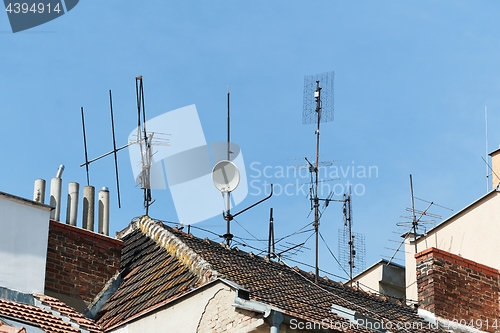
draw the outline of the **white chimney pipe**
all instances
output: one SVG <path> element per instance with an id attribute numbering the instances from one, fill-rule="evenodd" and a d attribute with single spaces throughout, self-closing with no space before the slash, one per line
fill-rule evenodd
<path id="1" fill-rule="evenodd" d="M 62 178 L 62 174 L 65 168 L 64 165 L 61 164 L 58 169 L 56 174 L 56 178 Z"/>
<path id="2" fill-rule="evenodd" d="M 44 204 L 45 192 L 46 185 L 46 181 L 43 179 L 37 179 L 36 181 L 35 179 L 34 192 L 33 201 L 35 201 Z"/>
<path id="3" fill-rule="evenodd" d="M 83 213 L 82 228 L 87 230 L 94 231 L 94 220 L 95 198 L 95 188 L 92 186 L 84 186 L 83 193 Z"/>
<path id="4" fill-rule="evenodd" d="M 50 206 L 54 207 L 50 214 L 50 218 L 53 220 L 58 221 L 60 220 L 60 208 L 61 198 L 62 188 L 61 190 L 62 184 L 62 174 L 64 170 L 64 165 L 61 164 L 59 167 L 55 178 L 52 178 L 51 182 L 50 195 Z"/>
<path id="5" fill-rule="evenodd" d="M 66 215 L 66 224 L 73 225 L 71 226 L 76 226 L 77 222 L 78 203 L 79 197 L 79 184 L 75 182 L 72 182 L 68 184 L 67 210 Z"/>
<path id="6" fill-rule="evenodd" d="M 62 179 L 60 178 L 52 178 L 51 180 L 50 195 L 50 206 L 55 208 L 51 210 L 50 215 L 50 219 L 57 221 L 61 220 L 60 219 L 60 211 L 61 193 Z"/>
<path id="7" fill-rule="evenodd" d="M 109 201 L 110 203 L 109 191 L 107 187 L 103 187 L 99 192 L 99 196 L 98 203 L 99 201 L 98 214 L 98 231 L 100 234 L 109 235 Z"/>

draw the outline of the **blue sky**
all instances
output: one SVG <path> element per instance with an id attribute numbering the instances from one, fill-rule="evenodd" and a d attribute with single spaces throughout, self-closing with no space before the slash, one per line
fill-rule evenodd
<path id="1" fill-rule="evenodd" d="M 303 162 L 299 158 L 315 155 L 314 125 L 302 125 L 303 76 L 335 70 L 335 122 L 321 124 L 321 160 L 334 160 L 335 171 L 354 167 L 378 170 L 369 177 L 348 174 L 329 184 L 339 190 L 347 181 L 359 187 L 353 199 L 354 231 L 365 235 L 367 266 L 394 252 L 401 229 L 395 226 L 410 205 L 409 174 L 413 174 L 415 196 L 459 211 L 486 192 L 485 167 L 481 157 L 485 155 L 485 130 L 484 107 L 488 106 L 490 152 L 500 144 L 500 135 L 495 131 L 499 118 L 500 53 L 499 4 L 493 1 L 263 1 L 150 1 L 86 0 L 58 19 L 26 31 L 12 34 L 6 14 L 0 16 L 0 108 L 2 133 L 0 175 L 0 190 L 32 199 L 34 179 L 54 177 L 60 163 L 66 165 L 62 185 L 65 193 L 69 181 L 86 182 L 85 170 L 79 166 L 84 160 L 80 107 L 85 107 L 89 157 L 95 157 L 112 149 L 107 90 L 113 90 L 117 145 L 125 144 L 136 123 L 135 76 L 144 76 L 147 117 L 151 118 L 187 105 L 196 104 L 207 142 L 226 140 L 226 87 L 231 86 L 232 140 L 242 148 L 249 179 L 282 185 L 308 181 L 307 177 L 271 175 L 268 179 L 259 173 L 265 167 L 274 172 Z M 312 222 L 307 196 L 280 194 L 238 217 L 232 227 L 234 235 L 245 238 L 267 239 L 269 210 L 273 206 L 277 237 L 287 235 Z M 143 214 L 141 190 L 135 186 L 127 151 L 119 152 L 122 208 L 117 208 L 113 159 L 105 159 L 90 165 L 90 179 L 95 188 L 110 187 L 112 200 L 111 233 L 123 229 L 133 217 Z M 320 229 L 333 252 L 338 256 L 338 229 L 343 227 L 341 203 L 332 203 L 322 217 Z M 167 221 L 178 221 L 169 191 L 152 191 L 156 202 L 151 208 L 150 216 Z M 320 246 L 320 268 L 345 277 L 324 245 Z M 219 234 L 226 232 L 222 216 L 195 225 Z M 306 250 L 291 259 L 314 265 L 313 238 L 309 239 Z M 234 211 L 241 210 L 263 197 L 249 187 L 250 194 Z M 430 212 L 448 217 L 452 212 L 435 207 Z M 294 237 L 292 244 L 306 240 L 307 233 Z M 218 239 L 215 235 L 193 230 L 196 235 Z M 197 208 L 195 190 L 186 194 Z M 247 241 L 254 247 L 265 248 L 264 243 Z M 427 207 L 425 202 L 416 202 L 419 209 Z"/>

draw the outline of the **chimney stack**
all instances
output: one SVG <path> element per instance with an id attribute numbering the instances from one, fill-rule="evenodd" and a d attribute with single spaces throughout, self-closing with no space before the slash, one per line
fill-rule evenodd
<path id="1" fill-rule="evenodd" d="M 79 184 L 75 182 L 72 182 L 68 184 L 68 186 L 67 207 L 66 218 L 66 224 L 73 225 L 71 226 L 76 226 L 77 222 L 78 205 L 79 195 Z"/>
<path id="2" fill-rule="evenodd" d="M 38 202 L 44 204 L 45 195 L 46 181 L 43 179 L 37 179 L 36 181 L 35 179 L 34 192 L 33 201 Z"/>
<path id="3" fill-rule="evenodd" d="M 500 295 L 499 274 L 498 270 L 448 252 L 435 248 L 429 248 L 415 255 L 416 262 L 419 309 L 433 313 L 436 317 L 448 320 L 454 320 L 458 318 L 459 323 L 466 322 L 495 322 L 500 316 L 500 309 L 498 300 Z M 488 328 L 483 326 L 482 331 L 494 332 L 492 325 Z"/>
<path id="4" fill-rule="evenodd" d="M 60 210 L 61 200 L 62 174 L 64 170 L 64 165 L 60 165 L 56 174 L 56 177 L 51 179 L 50 198 L 50 206 L 54 207 L 50 214 L 50 218 L 53 220 L 60 221 Z"/>
<path id="5" fill-rule="evenodd" d="M 109 191 L 107 187 L 103 187 L 99 192 L 98 215 L 98 233 L 106 235 L 109 235 L 109 204 L 110 200 L 109 195 Z"/>
<path id="6" fill-rule="evenodd" d="M 83 192 L 83 213 L 82 228 L 90 231 L 94 231 L 94 223 L 95 201 L 95 188 L 92 186 L 85 186 Z"/>

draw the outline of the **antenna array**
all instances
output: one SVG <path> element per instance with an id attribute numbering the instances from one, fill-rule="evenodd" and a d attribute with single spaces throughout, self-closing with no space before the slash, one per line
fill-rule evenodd
<path id="1" fill-rule="evenodd" d="M 138 114 L 137 119 L 137 131 L 136 140 L 130 142 L 123 146 L 117 148 L 116 143 L 114 123 L 113 103 L 111 89 L 109 92 L 111 120 L 111 126 L 113 142 L 113 150 L 95 158 L 90 160 L 88 158 L 84 113 L 83 106 L 81 109 L 82 124 L 85 154 L 85 162 L 80 165 L 81 167 L 86 166 L 87 183 L 89 183 L 89 165 L 98 160 L 112 154 L 114 154 L 116 182 L 119 208 L 121 208 L 120 197 L 120 192 L 118 172 L 118 165 L 117 152 L 134 144 L 140 144 L 142 170 L 139 179 L 140 186 L 144 191 L 144 206 L 146 210 L 146 215 L 148 215 L 148 208 L 154 202 L 151 197 L 150 171 L 153 154 L 152 147 L 158 145 L 169 145 L 169 140 L 161 136 L 168 134 L 155 132 L 147 132 L 146 127 L 146 118 L 144 98 L 144 92 L 142 76 L 136 77 L 136 93 Z"/>
<path id="2" fill-rule="evenodd" d="M 429 212 L 429 209 L 434 206 L 452 211 L 452 209 L 439 205 L 433 202 L 418 198 L 414 196 L 413 185 L 413 178 L 410 173 L 410 184 L 411 206 L 406 208 L 406 211 L 412 214 L 409 216 L 402 216 L 400 217 L 411 221 L 399 222 L 395 225 L 399 227 L 403 227 L 403 240 L 398 242 L 399 246 L 395 249 L 390 249 L 395 251 L 389 260 L 389 263 L 393 261 L 398 253 L 400 252 L 406 238 L 412 237 L 414 242 L 415 252 L 416 254 L 418 251 L 416 240 L 420 237 L 426 235 L 426 225 L 435 225 L 437 219 L 442 219 L 442 216 Z M 423 210 L 419 210 L 415 208 L 415 200 L 425 202 L 428 206 Z M 425 220 L 422 218 L 431 218 L 431 220 Z"/>
<path id="3" fill-rule="evenodd" d="M 316 156 L 314 165 L 306 158 L 307 162 L 310 166 L 311 175 L 314 175 L 314 182 L 310 189 L 310 199 L 312 207 L 314 210 L 314 225 L 316 246 L 315 253 L 315 283 L 318 283 L 319 275 L 319 253 L 318 249 L 319 245 L 319 226 L 320 222 L 319 201 L 328 199 L 321 199 L 318 197 L 319 155 L 320 131 L 320 123 L 334 120 L 333 119 L 333 72 L 329 72 L 321 74 L 305 76 L 304 83 L 303 123 L 306 124 L 316 123 L 317 128 L 315 132 L 316 138 Z"/>
<path id="4" fill-rule="evenodd" d="M 322 111 L 320 120 L 323 122 L 330 122 L 334 120 L 334 71 L 313 75 L 305 76 L 304 81 L 303 104 L 303 119 L 302 117 L 303 124 L 316 124 L 318 116 L 317 111 L 317 103 L 316 94 L 319 81 L 321 84 L 321 104 Z"/>

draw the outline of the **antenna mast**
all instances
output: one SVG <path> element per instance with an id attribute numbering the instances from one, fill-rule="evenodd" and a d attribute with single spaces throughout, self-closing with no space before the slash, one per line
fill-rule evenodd
<path id="1" fill-rule="evenodd" d="M 226 240 L 226 244 L 229 246 L 233 236 L 230 231 L 230 224 L 231 220 L 230 207 L 231 203 L 230 196 L 231 191 L 227 191 L 227 203 L 226 226 L 226 235 L 225 233 L 224 237 Z M 231 155 L 230 148 L 230 94 L 229 87 L 228 85 L 227 98 L 227 160 L 231 162 L 230 153 Z"/>
<path id="2" fill-rule="evenodd" d="M 151 195 L 150 174 L 150 170 L 152 162 L 152 157 L 151 144 L 153 133 L 148 136 L 146 128 L 146 119 L 144 95 L 143 80 L 142 76 L 138 76 L 136 79 L 136 95 L 138 115 L 137 138 L 139 142 L 140 150 L 142 161 L 142 169 L 140 177 L 140 186 L 144 193 L 144 199 L 145 215 L 148 215 L 149 207 L 153 202 Z"/>
<path id="3" fill-rule="evenodd" d="M 268 248 L 268 258 L 271 259 L 276 257 L 275 250 L 275 245 L 274 228 L 273 209 L 274 208 L 270 208 L 270 214 L 269 229 Z"/>
<path id="4" fill-rule="evenodd" d="M 352 283 L 354 264 L 355 255 L 354 244 L 354 239 L 352 231 L 352 216 L 351 195 L 350 190 L 348 195 L 344 194 L 344 223 L 348 230 L 348 234 L 349 240 L 348 239 L 349 251 L 349 279 L 350 283 Z"/>
<path id="5" fill-rule="evenodd" d="M 316 137 L 316 152 L 315 165 L 310 167 L 310 171 L 314 173 L 314 187 L 311 192 L 310 199 L 314 209 L 314 220 L 313 224 L 315 233 L 315 283 L 318 283 L 319 273 L 319 227 L 320 223 L 319 204 L 320 198 L 318 197 L 319 169 L 319 155 L 320 133 L 320 123 L 333 120 L 333 72 L 328 72 L 318 75 L 306 76 L 304 86 L 304 98 L 303 121 L 304 124 L 312 123 L 314 118 L 317 126 L 315 133 Z M 326 109 L 323 109 L 322 100 L 322 90 L 325 90 Z M 314 100 L 314 105 L 310 99 L 312 87 L 314 90 L 313 94 Z M 323 86 L 320 86 L 320 81 Z"/>
<path id="6" fill-rule="evenodd" d="M 314 219 L 315 239 L 316 243 L 315 250 L 315 283 L 318 283 L 319 271 L 319 265 L 318 261 L 319 257 L 319 251 L 318 247 L 319 241 L 318 237 L 319 233 L 319 209 L 318 186 L 318 178 L 319 156 L 320 129 L 321 113 L 321 89 L 319 85 L 319 80 L 316 81 L 317 87 L 314 96 L 316 99 L 317 124 L 316 137 L 316 158 L 314 170 L 315 176 L 315 184 L 314 199 Z"/>
<path id="7" fill-rule="evenodd" d="M 415 249 L 415 254 L 418 253 L 417 246 L 417 241 L 416 243 L 417 238 L 417 234 L 418 222 L 416 218 L 415 212 L 414 197 L 413 189 L 412 174 L 410 174 L 410 183 L 411 201 L 412 205 L 411 209 L 412 215 L 412 225 L 414 237 Z"/>
<path id="8" fill-rule="evenodd" d="M 488 158 L 488 123 L 487 110 L 487 106 L 485 106 L 485 158 L 486 162 Z M 486 164 L 486 192 L 490 191 L 489 190 L 489 167 L 487 162 Z"/>

